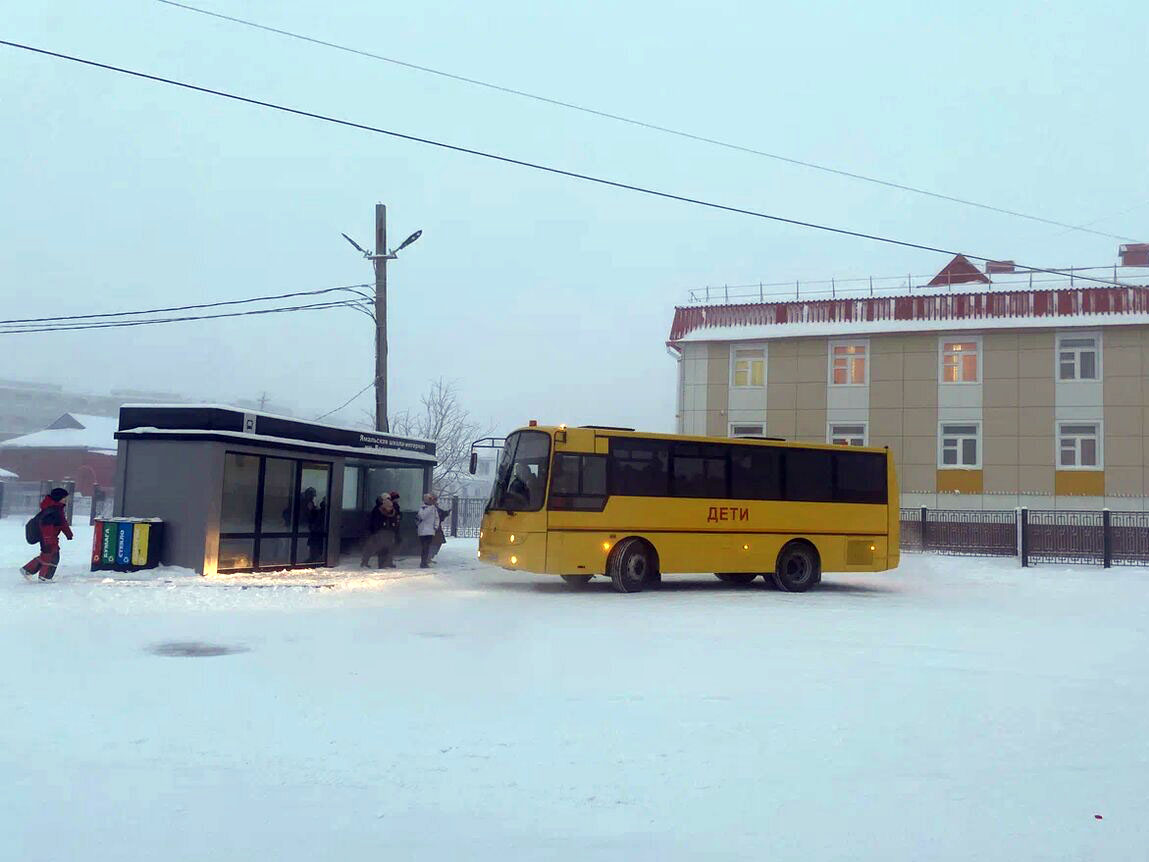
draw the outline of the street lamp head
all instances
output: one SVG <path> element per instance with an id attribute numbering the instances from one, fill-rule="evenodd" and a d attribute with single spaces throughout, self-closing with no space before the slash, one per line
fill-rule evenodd
<path id="1" fill-rule="evenodd" d="M 422 230 L 417 230 L 403 241 L 396 250 L 396 252 L 405 248 L 412 244 L 420 238 L 422 234 Z"/>
<path id="2" fill-rule="evenodd" d="M 370 257 L 370 253 L 364 249 L 356 242 L 354 240 L 344 233 L 341 233 L 341 236 L 357 250 L 361 253 L 366 257 Z"/>

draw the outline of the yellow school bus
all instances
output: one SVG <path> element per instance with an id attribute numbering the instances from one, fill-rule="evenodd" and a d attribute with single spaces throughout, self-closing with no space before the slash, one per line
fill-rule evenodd
<path id="1" fill-rule="evenodd" d="M 735 439 L 646 433 L 610 427 L 539 427 L 533 423 L 506 437 L 480 531 L 479 560 L 510 570 L 558 575 L 575 587 L 598 575 L 608 575 L 619 592 L 634 592 L 658 583 L 664 573 L 714 572 L 723 581 L 747 584 L 759 575 L 783 591 L 803 592 L 819 583 L 823 572 L 873 572 L 895 568 L 899 561 L 899 499 L 895 465 L 889 450 L 744 438 Z"/>

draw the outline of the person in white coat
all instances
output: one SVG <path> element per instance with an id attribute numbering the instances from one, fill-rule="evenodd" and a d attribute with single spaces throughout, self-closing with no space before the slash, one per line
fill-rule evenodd
<path id="1" fill-rule="evenodd" d="M 423 502 L 417 513 L 417 532 L 421 547 L 421 568 L 428 568 L 430 564 L 430 553 L 433 538 L 440 525 L 440 519 L 433 495 L 425 494 L 423 498 Z"/>

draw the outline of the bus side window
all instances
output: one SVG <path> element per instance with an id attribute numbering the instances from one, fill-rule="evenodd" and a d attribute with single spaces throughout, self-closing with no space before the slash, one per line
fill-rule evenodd
<path id="1" fill-rule="evenodd" d="M 579 469 L 580 455 L 556 454 L 553 463 L 554 472 L 552 482 L 552 492 L 558 494 L 579 494 Z"/>
<path id="2" fill-rule="evenodd" d="M 792 501 L 829 502 L 833 500 L 833 452 L 822 450 L 788 448 L 785 452 L 784 462 L 785 498 Z"/>
<path id="3" fill-rule="evenodd" d="M 720 498 L 728 496 L 727 485 L 726 447 L 685 443 L 674 445 L 672 450 L 671 487 L 673 497 Z"/>
<path id="4" fill-rule="evenodd" d="M 607 457 L 600 455 L 583 455 L 582 459 L 581 480 L 581 493 L 585 495 L 607 495 Z"/>
<path id="5" fill-rule="evenodd" d="M 886 457 L 875 453 L 842 453 L 835 453 L 835 502 L 858 503 L 886 503 L 888 499 Z"/>
<path id="6" fill-rule="evenodd" d="M 666 496 L 668 492 L 668 445 L 660 441 L 649 441 L 614 438 L 611 447 L 611 493 L 626 496 Z"/>
<path id="7" fill-rule="evenodd" d="M 781 487 L 781 449 L 770 447 L 731 446 L 731 497 L 735 499 L 756 500 L 782 500 Z"/>

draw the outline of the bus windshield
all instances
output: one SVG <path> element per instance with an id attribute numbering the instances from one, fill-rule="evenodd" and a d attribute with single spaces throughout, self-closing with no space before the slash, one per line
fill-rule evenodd
<path id="1" fill-rule="evenodd" d="M 522 431 L 514 433 L 507 438 L 500 461 L 487 510 L 522 511 L 537 511 L 541 509 L 545 499 L 550 451 L 550 438 L 547 433 L 536 431 Z"/>

